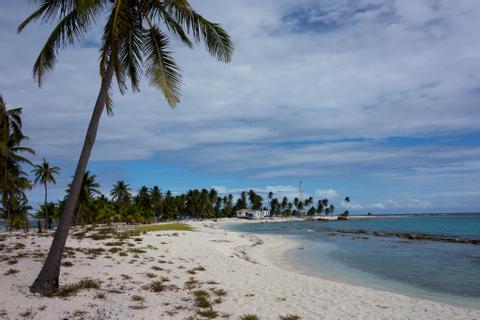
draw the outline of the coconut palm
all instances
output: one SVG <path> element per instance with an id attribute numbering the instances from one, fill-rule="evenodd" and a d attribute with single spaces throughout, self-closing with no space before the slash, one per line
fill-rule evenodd
<path id="1" fill-rule="evenodd" d="M 162 214 L 163 208 L 163 196 L 161 190 L 158 186 L 154 186 L 150 191 L 151 204 L 153 208 L 153 209 L 158 222 L 159 221 Z"/>
<path id="2" fill-rule="evenodd" d="M 76 219 L 75 224 L 77 224 L 82 218 L 83 210 L 86 205 L 91 204 L 94 199 L 96 195 L 101 195 L 100 189 L 99 191 L 100 185 L 96 180 L 96 175 L 92 174 L 88 171 L 86 171 L 83 178 L 81 182 L 80 190 L 76 205 L 75 206 Z M 71 194 L 72 184 L 69 184 L 67 190 L 67 194 Z M 62 216 L 60 220 L 62 222 Z M 67 201 L 68 203 L 68 196 Z"/>
<path id="3" fill-rule="evenodd" d="M 34 150 L 30 148 L 21 145 L 24 140 L 29 139 L 22 133 L 22 124 L 21 117 L 22 109 L 18 108 L 8 109 L 2 97 L 0 95 L 0 182 L 0 191 L 2 195 L 2 200 L 3 210 L 6 211 L 7 220 L 11 230 L 12 224 L 12 212 L 11 207 L 15 197 L 15 193 L 21 191 L 24 184 L 23 180 L 26 175 L 21 168 L 22 164 L 34 165 L 22 155 L 26 153 L 34 154 Z"/>
<path id="4" fill-rule="evenodd" d="M 348 209 L 348 207 L 347 209 L 349 202 L 350 204 L 350 199 L 347 195 L 344 200 L 345 211 L 349 210 Z"/>
<path id="5" fill-rule="evenodd" d="M 44 186 L 45 196 L 44 200 L 45 216 L 45 227 L 49 227 L 49 224 L 48 208 L 47 204 L 48 200 L 48 193 L 47 184 L 50 183 L 56 184 L 56 181 L 54 175 L 58 175 L 60 172 L 60 167 L 51 167 L 48 161 L 44 158 L 40 165 L 35 165 L 32 171 L 35 177 L 34 184 L 40 183 Z"/>
<path id="6" fill-rule="evenodd" d="M 335 207 L 333 204 L 330 204 L 329 208 L 329 212 L 333 215 L 335 211 L 336 208 Z"/>
<path id="7" fill-rule="evenodd" d="M 48 294 L 58 290 L 58 281 L 62 255 L 72 220 L 75 207 L 80 192 L 81 184 L 95 140 L 100 119 L 104 108 L 110 111 L 112 106 L 109 91 L 115 76 L 121 93 L 126 92 L 128 79 L 133 91 L 138 91 L 141 74 L 144 70 L 152 85 L 160 89 L 170 106 L 174 107 L 180 100 L 181 75 L 170 50 L 170 44 L 166 31 L 189 47 L 193 46 L 190 36 L 198 42 L 203 41 L 208 52 L 222 62 L 230 62 L 233 51 L 233 45 L 229 36 L 220 25 L 209 21 L 196 12 L 186 0 L 45 0 L 33 2 L 38 5 L 36 9 L 18 28 L 19 32 L 32 22 L 39 20 L 45 22 L 58 22 L 41 50 L 33 68 L 34 76 L 40 86 L 45 75 L 54 69 L 58 50 L 74 44 L 85 35 L 91 26 L 100 19 L 105 11 L 108 16 L 104 29 L 100 49 L 99 66 L 101 85 L 72 183 L 72 187 L 66 201 L 63 213 L 48 255 L 40 273 L 30 289 L 33 292 Z"/>
<path id="8" fill-rule="evenodd" d="M 11 139 L 18 143 L 25 138 L 22 132 L 22 122 L 21 118 L 22 108 L 15 108 L 7 110 L 7 105 L 0 94 L 0 138 L 2 141 L 6 141 L 9 139 Z"/>
<path id="9" fill-rule="evenodd" d="M 124 182 L 124 180 L 119 180 L 113 187 L 111 191 L 110 192 L 111 197 L 112 195 L 112 200 L 118 208 L 118 209 L 122 210 L 124 209 L 130 204 L 131 198 L 130 190 L 129 185 Z"/>

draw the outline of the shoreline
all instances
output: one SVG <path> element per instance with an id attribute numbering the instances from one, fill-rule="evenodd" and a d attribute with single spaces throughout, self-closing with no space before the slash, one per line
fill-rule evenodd
<path id="1" fill-rule="evenodd" d="M 0 261 L 2 285 L 0 289 L 0 319 L 172 319 L 176 320 L 193 319 L 208 319 L 198 314 L 209 309 L 197 308 L 194 292 L 199 291 L 208 292 L 212 310 L 218 319 L 238 320 L 245 314 L 256 314 L 263 320 L 267 319 L 278 320 L 280 316 L 297 315 L 303 320 L 334 319 L 480 319 L 480 310 L 464 308 L 346 284 L 305 275 L 286 269 L 274 262 L 286 250 L 295 246 L 295 242 L 275 236 L 249 234 L 221 229 L 216 220 L 188 222 L 195 231 L 158 231 L 137 235 L 113 247 L 114 239 L 95 240 L 88 236 L 81 238 L 77 237 L 88 228 L 75 228 L 68 240 L 68 253 L 64 261 L 72 263 L 70 267 L 62 266 L 60 282 L 62 286 L 75 283 L 86 277 L 97 280 L 100 286 L 95 289 L 85 289 L 68 297 L 43 297 L 29 293 L 28 288 L 38 272 L 42 262 L 40 255 L 48 250 L 52 237 L 33 233 L 26 235 L 21 232 L 10 234 L 0 233 L 4 247 Z M 18 273 L 5 275 L 3 271 L 13 267 Z M 155 282 L 161 282 L 158 293 L 150 286 Z M 7 263 L 15 256 L 17 261 L 13 264 Z"/>
<path id="2" fill-rule="evenodd" d="M 302 239 L 295 240 L 290 237 L 282 235 L 269 235 L 228 230 L 226 231 L 244 234 L 253 234 L 258 238 L 267 237 L 277 239 L 278 243 L 276 246 L 264 246 L 265 251 L 264 255 L 277 267 L 286 271 L 309 277 L 317 278 L 325 281 L 329 281 L 362 288 L 366 288 L 378 291 L 402 295 L 413 299 L 417 299 L 446 304 L 461 308 L 471 308 L 476 310 L 480 310 L 477 299 L 466 297 L 464 298 L 457 296 L 439 292 L 433 292 L 426 289 L 418 288 L 411 285 L 393 280 L 386 283 L 393 286 L 384 285 L 370 281 L 365 279 L 354 281 L 345 277 L 322 274 L 314 270 L 310 270 L 297 265 L 289 259 L 284 257 L 288 251 L 303 248 Z M 297 219 L 282 218 L 281 220 L 269 220 L 265 221 L 259 220 L 248 220 L 245 222 L 235 220 L 231 222 L 225 221 L 218 222 L 219 226 L 226 225 L 262 223 L 270 223 L 294 221 L 305 221 Z M 364 273 L 363 271 L 357 270 L 351 270 L 354 272 Z M 365 216 L 359 219 L 370 218 Z"/>

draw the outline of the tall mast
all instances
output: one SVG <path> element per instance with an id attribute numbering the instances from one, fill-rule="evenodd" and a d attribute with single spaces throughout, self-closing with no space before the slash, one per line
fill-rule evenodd
<path id="1" fill-rule="evenodd" d="M 299 191 L 300 195 L 299 197 L 301 202 L 303 203 L 304 199 L 304 195 L 303 182 L 304 181 L 300 180 L 299 187 Z M 302 215 L 304 212 L 304 208 L 302 204 Z"/>

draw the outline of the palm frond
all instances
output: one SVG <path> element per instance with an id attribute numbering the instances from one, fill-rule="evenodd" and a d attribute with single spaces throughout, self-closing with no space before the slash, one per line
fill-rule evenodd
<path id="1" fill-rule="evenodd" d="M 182 1 L 164 0 L 166 9 L 177 22 L 185 27 L 188 33 L 192 33 L 193 37 L 198 41 L 203 41 L 208 52 L 222 62 L 230 62 L 233 54 L 234 47 L 230 37 L 220 24 L 210 22 L 191 8 L 187 1 L 183 0 Z"/>
<path id="2" fill-rule="evenodd" d="M 104 29 L 103 41 L 101 49 L 100 69 L 100 73 L 102 77 L 105 75 L 109 62 L 113 65 L 114 70 L 118 85 L 122 94 L 126 90 L 125 77 L 125 71 L 121 64 L 119 57 L 119 53 L 124 43 L 126 37 L 125 36 L 132 28 L 135 18 L 127 1 L 123 0 L 117 0 L 112 10 Z"/>
<path id="3" fill-rule="evenodd" d="M 168 103 L 171 107 L 175 107 L 180 100 L 180 93 L 181 77 L 178 66 L 176 64 L 170 51 L 168 51 L 169 41 L 165 34 L 155 26 L 154 26 L 146 31 L 144 53 L 146 57 L 146 72 L 150 80 L 151 85 L 159 87 L 166 98 Z"/>
<path id="4" fill-rule="evenodd" d="M 174 19 L 165 7 L 163 2 L 157 0 L 153 4 L 152 12 L 154 17 L 161 21 L 158 22 L 163 22 L 168 29 L 170 33 L 174 35 L 174 36 L 182 41 L 187 47 L 192 48 L 193 46 L 191 41 L 181 25 Z"/>
<path id="5" fill-rule="evenodd" d="M 143 63 L 142 59 L 143 41 L 144 36 L 143 29 L 139 28 L 132 28 L 128 33 L 127 38 L 124 45 L 121 47 L 119 56 L 120 58 L 121 68 L 126 71 L 127 75 L 130 80 L 132 89 L 134 91 L 139 91 L 139 77 L 142 67 Z"/>
<path id="6" fill-rule="evenodd" d="M 53 31 L 42 48 L 33 68 L 34 75 L 40 87 L 45 74 L 53 70 L 56 60 L 56 55 L 58 50 L 64 48 L 69 45 L 71 45 L 85 33 L 90 25 L 90 18 L 80 17 L 75 9 L 73 11 L 63 18 Z"/>
<path id="7" fill-rule="evenodd" d="M 111 98 L 110 93 L 107 93 L 106 102 L 105 100 L 105 105 L 106 111 L 108 116 L 113 116 L 113 102 Z"/>

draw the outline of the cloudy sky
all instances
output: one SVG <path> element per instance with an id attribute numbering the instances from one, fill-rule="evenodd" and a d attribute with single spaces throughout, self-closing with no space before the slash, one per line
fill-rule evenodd
<path id="1" fill-rule="evenodd" d="M 105 193 L 118 179 L 124 179 L 135 189 L 145 184 L 181 192 L 189 188 L 215 187 L 223 193 L 253 188 L 261 192 L 274 191 L 278 196 L 298 194 L 298 182 L 303 179 L 306 195 L 328 197 L 338 205 L 346 195 L 352 198 L 352 212 L 455 212 L 480 211 L 480 3 L 476 0 L 261 0 L 191 0 L 191 4 L 208 18 L 223 25 L 233 37 L 236 49 L 232 64 L 219 64 L 200 47 L 190 51 L 174 41 L 173 48 L 183 72 L 183 99 L 176 109 L 169 109 L 161 93 L 144 82 L 140 93 L 114 94 L 114 117 L 103 117 L 89 169 L 97 175 Z M 24 106 L 25 131 L 30 137 L 28 144 L 37 150 L 36 162 L 44 157 L 63 169 L 57 185 L 51 187 L 51 198 L 62 196 L 72 174 L 99 86 L 98 50 L 102 20 L 75 48 L 65 50 L 60 56 L 55 72 L 49 76 L 40 90 L 32 78 L 32 65 L 52 25 L 33 25 L 20 35 L 15 32 L 16 27 L 33 8 L 28 1 L 0 0 L 0 91 L 9 106 Z M 32 203 L 38 203 L 44 195 L 39 187 L 31 192 Z"/>

